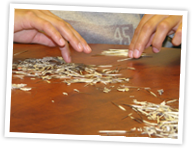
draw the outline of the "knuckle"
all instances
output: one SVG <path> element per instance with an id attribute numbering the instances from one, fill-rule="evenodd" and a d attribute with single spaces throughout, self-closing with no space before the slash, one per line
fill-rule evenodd
<path id="1" fill-rule="evenodd" d="M 26 17 L 31 18 L 36 16 L 36 14 L 32 11 L 28 10 L 30 11 L 28 11 L 24 14 L 26 14 Z"/>
<path id="2" fill-rule="evenodd" d="M 143 25 L 142 30 L 145 31 L 152 30 L 153 28 L 153 27 L 152 23 L 148 22 L 147 22 Z"/>
<path id="3" fill-rule="evenodd" d="M 165 30 L 169 28 L 170 25 L 169 22 L 165 21 L 161 22 L 160 22 L 157 27 L 157 28 L 161 30 Z"/>

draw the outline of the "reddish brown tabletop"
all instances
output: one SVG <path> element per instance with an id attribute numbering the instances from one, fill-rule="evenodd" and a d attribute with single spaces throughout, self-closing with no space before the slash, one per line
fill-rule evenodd
<path id="1" fill-rule="evenodd" d="M 101 83 L 97 83 L 96 85 L 91 85 L 84 87 L 85 83 L 74 83 L 69 86 L 60 80 L 53 80 L 49 83 L 40 79 L 31 80 L 29 76 L 22 79 L 12 77 L 12 83 L 26 83 L 29 87 L 33 87 L 31 91 L 12 90 L 11 95 L 11 105 L 10 128 L 10 132 L 44 133 L 65 134 L 88 135 L 98 135 L 100 130 L 129 130 L 134 127 L 142 127 L 143 125 L 129 118 L 123 119 L 128 113 L 133 112 L 130 107 L 124 106 L 128 111 L 123 111 L 111 103 L 112 102 L 119 104 L 131 104 L 134 98 L 139 101 L 147 101 L 159 104 L 165 99 L 179 99 L 180 62 L 181 49 L 164 48 L 157 54 L 153 54 L 150 48 L 146 50 L 146 53 L 154 57 L 143 58 L 118 62 L 116 61 L 125 57 L 98 56 L 94 57 L 93 54 L 98 54 L 102 51 L 112 48 L 128 48 L 127 46 L 121 45 L 113 45 L 91 44 L 93 51 L 91 54 L 79 53 L 72 50 L 72 61 L 75 63 L 79 63 L 101 65 L 113 65 L 113 68 L 124 68 L 119 72 L 125 77 L 129 77 L 130 81 L 126 83 L 120 83 L 105 85 Z M 47 56 L 62 56 L 58 48 L 52 48 L 40 45 L 14 44 L 13 50 L 13 54 L 27 50 L 26 52 L 13 56 L 13 60 L 23 60 L 26 58 L 41 58 Z M 163 95 L 157 97 L 157 98 L 145 91 L 135 89 L 131 89 L 127 92 L 120 92 L 116 89 L 121 85 L 125 85 L 143 87 L 150 87 L 153 92 L 158 95 L 157 90 L 162 89 L 164 90 Z M 111 93 L 103 93 L 102 88 L 113 86 Z M 171 104 L 174 108 L 178 108 L 178 103 Z M 123 69 L 128 67 L 134 67 L 136 70 Z M 126 136 L 141 136 L 136 134 L 130 134 Z M 74 91 L 74 89 L 78 89 L 80 93 Z M 63 92 L 67 92 L 68 96 L 63 94 Z M 135 96 L 132 98 L 129 96 Z"/>

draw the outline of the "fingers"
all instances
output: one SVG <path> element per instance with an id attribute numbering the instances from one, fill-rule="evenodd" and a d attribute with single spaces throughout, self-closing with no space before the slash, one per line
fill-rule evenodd
<path id="1" fill-rule="evenodd" d="M 172 44 L 176 46 L 179 46 L 181 44 L 182 34 L 182 21 L 179 25 L 178 29 L 176 31 L 174 36 L 172 40 Z"/>
<path id="2" fill-rule="evenodd" d="M 146 43 L 145 49 L 149 47 L 152 43 L 153 38 L 155 34 L 153 33 L 150 38 L 147 44 Z"/>
<path id="3" fill-rule="evenodd" d="M 146 23 L 144 22 L 146 22 L 154 15 L 146 15 L 148 14 L 144 15 L 140 22 L 135 30 L 133 37 L 129 46 L 129 57 L 133 58 L 133 55 L 134 49 L 137 39 L 138 38 L 143 25 Z"/>
<path id="4" fill-rule="evenodd" d="M 64 22 L 61 22 L 61 24 L 58 28 L 58 29 L 64 38 L 68 41 L 69 41 L 69 42 L 76 51 L 80 52 L 85 51 L 83 52 L 90 53 L 91 51 L 91 49 L 86 42 L 78 33 L 78 32 L 75 31 L 68 23 L 64 24 Z"/>
<path id="5" fill-rule="evenodd" d="M 61 47 L 60 46 L 61 54 L 64 60 L 68 63 L 72 62 L 71 61 L 70 51 L 68 42 L 66 42 L 65 46 Z"/>
<path id="6" fill-rule="evenodd" d="M 74 35 L 78 38 L 83 47 L 83 51 L 86 53 L 90 53 L 92 51 L 88 44 L 87 43 L 76 30 L 74 30 L 72 26 L 69 24 L 69 28 L 73 31 Z"/>
<path id="7" fill-rule="evenodd" d="M 46 34 L 56 43 L 60 46 L 64 46 L 65 44 L 64 38 L 61 35 L 51 23 L 43 19 L 38 16 L 40 13 L 38 11 L 26 10 L 17 10 L 16 9 L 15 14 L 14 31 L 15 33 L 21 31 L 29 30 L 33 31 L 34 30 L 44 32 L 44 34 Z M 33 34 L 29 34 L 28 38 L 31 39 L 29 38 L 33 39 L 35 37 L 31 37 L 29 36 Z M 25 35 L 23 36 L 27 37 L 27 35 Z"/>
<path id="8" fill-rule="evenodd" d="M 133 50 L 134 48 L 134 46 L 136 42 L 142 27 L 145 23 L 146 22 L 154 15 L 144 15 L 140 22 L 135 30 L 133 37 L 129 46 L 129 50 Z"/>
<path id="9" fill-rule="evenodd" d="M 60 18 L 56 16 L 49 11 L 42 11 L 42 15 L 41 13 L 40 17 L 43 18 L 51 23 L 58 31 L 62 36 L 65 39 L 69 42 L 76 51 L 80 52 L 84 51 L 86 53 L 90 53 L 91 51 L 91 49 L 87 43 L 80 35 L 71 25 Z"/>
<path id="10" fill-rule="evenodd" d="M 35 40 L 31 42 L 36 43 L 37 43 L 49 46 L 56 46 L 51 39 L 46 37 L 42 38 L 42 36 L 46 36 L 46 35 L 39 33 L 35 36 L 38 38 L 34 38 Z M 65 40 L 65 45 L 61 47 L 60 45 L 59 49 L 61 50 L 61 54 L 64 60 L 68 63 L 72 62 L 71 61 L 71 58 L 69 46 L 68 42 Z M 39 36 L 41 37 L 38 37 Z"/>
<path id="11" fill-rule="evenodd" d="M 144 50 L 146 46 L 149 41 L 150 38 L 156 29 L 159 22 L 160 22 L 165 18 L 168 16 L 159 15 L 155 15 L 153 16 L 146 21 L 142 26 L 138 36 L 137 37 L 136 43 L 134 44 L 134 48 L 131 55 L 132 56 L 135 58 L 139 58 Z"/>
<path id="12" fill-rule="evenodd" d="M 57 46 L 55 42 L 50 38 L 46 35 L 42 33 L 39 32 L 38 31 L 32 40 L 31 43 L 41 44 L 47 46 L 52 47 L 56 47 Z"/>
<path id="13" fill-rule="evenodd" d="M 181 20 L 180 16 L 170 16 L 166 18 L 163 21 L 158 24 L 157 29 L 155 33 L 155 35 L 152 41 L 153 50 L 155 53 L 159 52 L 162 46 L 162 44 L 164 40 L 171 30 L 174 29 L 175 25 L 176 27 L 179 21 L 180 23 L 180 18 Z M 181 43 L 181 39 L 180 37 L 180 41 Z M 178 41 L 177 38 L 176 40 Z"/>
<path id="14" fill-rule="evenodd" d="M 45 10 L 20 10 L 16 9 L 15 12 L 14 33 L 15 35 L 17 32 L 17 38 L 22 36 L 22 34 L 23 33 L 28 33 L 25 31 L 29 30 L 28 35 L 23 35 L 27 38 L 20 38 L 20 42 L 22 39 L 25 42 L 37 43 L 46 45 L 50 46 L 57 45 L 62 49 L 63 58 L 65 58 L 68 62 L 69 47 L 67 47 L 67 41 L 70 41 L 69 42 L 76 51 L 80 52 L 85 51 L 83 52 L 90 53 L 91 49 L 87 43 L 80 35 L 76 30 L 74 30 L 72 26 L 60 18 L 56 16 L 49 11 Z M 33 30 L 37 32 L 30 32 Z M 16 38 L 13 40 L 17 40 Z M 67 53 L 67 55 L 64 54 Z"/>
<path id="15" fill-rule="evenodd" d="M 174 31 L 176 31 L 176 32 L 175 36 L 173 40 L 173 44 L 177 45 L 180 41 L 181 44 L 181 27 L 182 29 L 181 20 L 181 16 L 177 16 L 157 15 L 153 15 L 155 16 L 148 15 L 144 15 L 143 19 L 138 26 L 135 33 L 134 34 L 131 44 L 129 46 L 129 57 L 139 58 L 144 50 L 146 48 L 151 45 L 153 46 L 153 51 L 156 53 L 160 51 L 162 44 L 166 36 L 173 32 Z M 179 24 L 180 22 L 180 26 Z"/>

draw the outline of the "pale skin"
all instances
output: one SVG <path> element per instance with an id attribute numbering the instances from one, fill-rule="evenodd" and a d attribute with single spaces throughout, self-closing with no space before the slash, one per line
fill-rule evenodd
<path id="1" fill-rule="evenodd" d="M 62 56 L 66 62 L 71 62 L 71 57 L 70 55 L 69 42 L 76 51 L 81 52 L 90 53 L 91 49 L 87 43 L 80 35 L 76 30 L 74 30 L 72 26 L 60 18 L 56 16 L 47 10 L 39 10 L 19 9 L 15 9 L 14 32 L 14 42 L 29 43 L 34 43 L 41 44 L 49 46 L 58 46 L 61 51 Z M 181 45 L 182 23 L 182 16 L 157 15 L 151 15 L 146 14 L 143 17 L 135 31 L 135 32 L 130 45 L 129 46 L 129 57 L 134 58 L 139 58 L 144 50 L 151 45 L 154 53 L 158 53 L 160 51 L 163 42 L 166 36 L 175 32 L 175 35 L 172 40 L 172 44 L 176 46 Z"/>
<path id="2" fill-rule="evenodd" d="M 139 58 L 144 50 L 145 49 L 150 46 L 152 46 L 153 53 L 157 53 L 161 50 L 162 44 L 167 35 L 169 35 L 173 33 L 175 33 L 175 34 L 172 40 L 172 44 L 175 46 L 179 46 L 181 44 L 182 28 L 182 16 L 164 15 L 157 15 L 145 14 L 141 20 L 134 33 L 134 35 L 131 42 L 129 46 L 129 57 L 134 58 Z"/>
<path id="3" fill-rule="evenodd" d="M 14 28 L 14 42 L 27 43 L 35 43 L 45 45 L 52 47 L 54 46 L 58 46 L 61 51 L 62 56 L 67 63 L 71 62 L 71 57 L 70 55 L 69 42 L 71 45 L 76 51 L 81 52 L 90 53 L 91 49 L 87 43 L 80 35 L 76 30 L 74 30 L 72 26 L 60 18 L 50 12 L 51 11 L 45 10 L 39 10 L 19 9 L 15 9 Z"/>

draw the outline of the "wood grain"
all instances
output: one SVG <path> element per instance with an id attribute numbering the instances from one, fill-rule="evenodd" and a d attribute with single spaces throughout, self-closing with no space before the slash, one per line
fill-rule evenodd
<path id="1" fill-rule="evenodd" d="M 120 92 L 116 90 L 121 84 L 112 84 L 106 85 L 99 83 L 91 87 L 91 85 L 84 87 L 85 83 L 78 83 L 67 85 L 58 79 L 52 79 L 50 84 L 40 79 L 31 80 L 29 76 L 22 79 L 12 77 L 12 83 L 26 83 L 28 87 L 32 87 L 31 91 L 27 92 L 16 90 L 11 90 L 11 105 L 10 128 L 10 132 L 44 133 L 63 134 L 90 135 L 99 135 L 98 130 L 129 130 L 134 127 L 142 127 L 143 125 L 129 118 L 123 119 L 128 113 L 132 112 L 136 115 L 130 107 L 124 106 L 128 111 L 123 111 L 111 103 L 112 102 L 119 104 L 131 104 L 134 98 L 130 98 L 131 94 L 139 101 L 147 101 L 159 104 L 161 102 L 165 99 L 179 99 L 180 62 L 181 49 L 164 48 L 157 54 L 153 54 L 150 47 L 145 52 L 153 57 L 143 58 L 119 62 L 116 61 L 125 57 L 97 56 L 92 56 L 95 54 L 99 54 L 102 50 L 106 50 L 110 48 L 127 48 L 127 46 L 121 45 L 91 44 L 90 45 L 93 51 L 91 54 L 79 53 L 71 50 L 72 61 L 75 63 L 79 63 L 101 65 L 108 65 L 112 64 L 114 68 L 123 68 L 120 73 L 125 77 L 131 77 L 130 81 L 122 84 L 131 86 L 146 87 L 150 87 L 154 93 L 158 94 L 157 90 L 164 89 L 163 95 L 156 98 L 144 90 L 131 89 L 127 92 Z M 26 59 L 27 58 L 41 58 L 47 56 L 61 56 L 60 50 L 55 47 L 49 47 L 33 44 L 14 44 L 13 50 L 13 54 L 27 50 L 26 52 L 13 56 L 13 61 Z M 103 93 L 102 90 L 105 87 L 109 87 L 113 85 L 115 86 L 110 93 Z M 145 136 L 133 133 L 125 136 Z M 128 67 L 134 67 L 137 69 L 135 70 L 124 69 Z M 178 103 L 171 104 L 174 108 L 178 108 Z M 80 93 L 75 92 L 74 89 L 78 89 Z M 68 96 L 63 94 L 63 92 L 67 92 Z"/>

